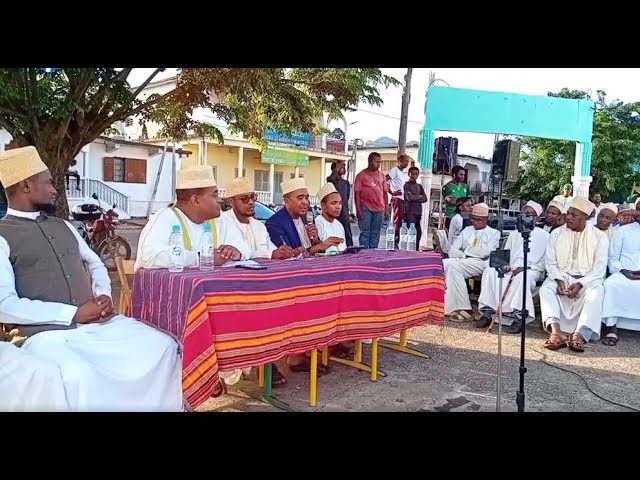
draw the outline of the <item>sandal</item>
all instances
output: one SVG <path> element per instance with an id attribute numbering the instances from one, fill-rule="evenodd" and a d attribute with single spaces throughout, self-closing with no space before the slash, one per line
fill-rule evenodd
<path id="1" fill-rule="evenodd" d="M 619 339 L 616 333 L 608 333 L 602 340 L 602 344 L 609 346 L 614 346 L 618 343 Z"/>
<path id="2" fill-rule="evenodd" d="M 457 312 L 450 315 L 449 316 L 449 320 L 455 323 L 464 323 L 469 322 L 473 320 L 473 316 L 467 312 L 463 310 Z"/>
<path id="3" fill-rule="evenodd" d="M 561 336 L 561 335 L 556 333 L 552 333 L 545 343 L 544 347 L 550 350 L 556 350 L 567 347 L 566 339 Z"/>
<path id="4" fill-rule="evenodd" d="M 311 369 L 311 361 L 309 357 L 305 357 L 305 359 L 302 363 L 294 365 L 289 365 L 290 370 L 295 373 L 310 373 Z M 330 367 L 322 365 L 322 363 L 318 361 L 317 368 L 317 375 L 322 376 L 330 373 Z"/>
<path id="5" fill-rule="evenodd" d="M 279 387 L 284 385 L 288 382 L 287 381 L 283 374 L 278 370 L 275 364 L 272 364 L 272 388 L 273 388 Z"/>
<path id="6" fill-rule="evenodd" d="M 219 378 L 219 381 L 214 388 L 212 395 L 212 398 L 217 398 L 221 396 L 222 394 L 226 394 L 227 392 L 227 388 L 226 384 L 222 378 Z"/>
<path id="7" fill-rule="evenodd" d="M 570 340 L 568 344 L 569 348 L 572 350 L 580 353 L 585 351 L 584 347 L 585 343 L 584 339 L 580 333 L 576 332 L 574 332 L 571 336 Z"/>

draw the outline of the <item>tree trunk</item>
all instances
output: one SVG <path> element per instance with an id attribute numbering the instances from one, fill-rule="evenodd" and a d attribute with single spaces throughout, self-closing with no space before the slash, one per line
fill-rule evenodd
<path id="1" fill-rule="evenodd" d="M 408 116 L 408 112 L 410 101 L 411 81 L 413 68 L 408 68 L 405 77 L 405 83 L 402 100 L 398 148 L 398 156 L 405 154 Z"/>
<path id="2" fill-rule="evenodd" d="M 56 209 L 55 215 L 66 220 L 69 218 L 69 207 L 66 195 L 66 185 L 65 174 L 72 157 L 68 153 L 71 147 L 63 144 L 61 149 L 58 155 L 58 142 L 51 142 L 53 143 L 37 147 L 38 151 L 44 163 L 48 166 L 53 178 L 54 186 L 57 190 Z"/>

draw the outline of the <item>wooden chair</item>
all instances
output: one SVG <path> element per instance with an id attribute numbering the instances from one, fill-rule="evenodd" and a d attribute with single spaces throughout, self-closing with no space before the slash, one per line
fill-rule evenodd
<path id="1" fill-rule="evenodd" d="M 134 275 L 134 268 L 135 260 L 124 260 L 122 256 L 117 256 L 115 259 L 118 275 L 121 286 L 118 314 L 126 315 L 128 311 L 131 300 L 131 286 L 130 288 L 128 277 Z"/>

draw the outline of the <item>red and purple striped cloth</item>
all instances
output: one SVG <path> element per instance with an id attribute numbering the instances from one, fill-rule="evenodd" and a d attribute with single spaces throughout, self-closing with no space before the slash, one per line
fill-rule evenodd
<path id="1" fill-rule="evenodd" d="M 183 343 L 183 386 L 187 402 L 193 409 L 210 397 L 218 380 L 218 371 L 258 365 L 275 361 L 288 354 L 303 352 L 344 341 L 387 336 L 426 323 L 443 324 L 444 284 L 441 255 L 431 253 L 372 250 L 365 250 L 358 253 L 289 261 L 257 260 L 268 269 L 252 271 L 235 268 L 217 268 L 210 274 L 194 269 L 171 274 L 166 270 L 140 270 L 135 274 L 131 312 L 132 316 L 149 322 L 177 336 Z"/>

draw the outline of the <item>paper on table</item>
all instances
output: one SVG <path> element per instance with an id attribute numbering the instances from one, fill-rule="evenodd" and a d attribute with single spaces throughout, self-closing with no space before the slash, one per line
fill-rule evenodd
<path id="1" fill-rule="evenodd" d="M 258 263 L 252 260 L 246 260 L 242 261 L 229 261 L 222 265 L 222 268 L 231 267 L 233 267 L 237 265 L 259 265 Z"/>

